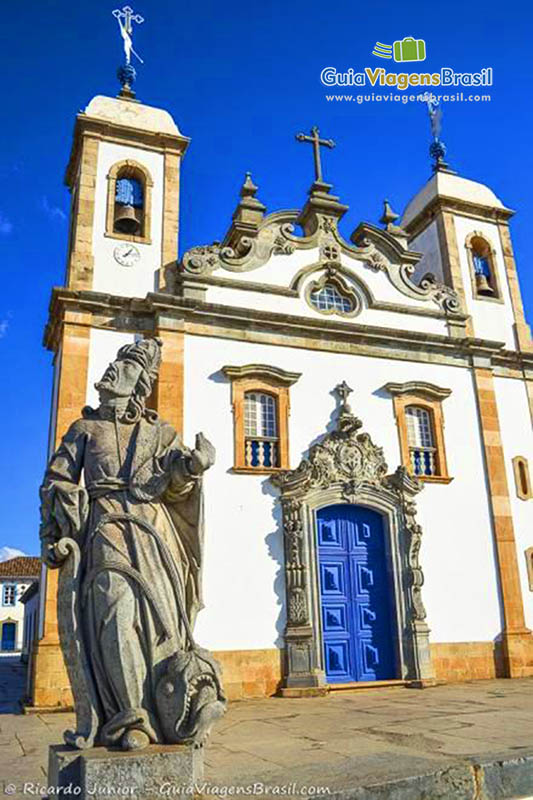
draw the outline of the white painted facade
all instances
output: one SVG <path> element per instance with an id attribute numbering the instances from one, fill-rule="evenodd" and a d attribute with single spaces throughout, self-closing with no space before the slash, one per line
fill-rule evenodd
<path id="1" fill-rule="evenodd" d="M 95 212 L 93 234 L 94 271 L 93 290 L 122 296 L 135 296 L 142 297 L 156 289 L 157 272 L 161 265 L 163 189 L 164 183 L 164 154 L 104 141 L 99 145 L 95 197 Z M 136 242 L 135 246 L 141 255 L 136 264 L 132 266 L 121 266 L 114 257 L 114 249 L 122 243 L 115 238 L 106 235 L 106 224 L 108 185 L 107 176 L 112 165 L 128 159 L 133 160 L 146 168 L 153 182 L 152 199 L 151 243 Z"/>
<path id="2" fill-rule="evenodd" d="M 451 311 L 443 302 L 441 288 L 421 290 L 418 282 L 429 272 L 442 284 L 446 270 L 436 223 L 429 218 L 404 250 L 407 240 L 371 226 L 368 235 L 380 260 L 372 262 L 363 243 L 358 250 L 335 234 L 310 233 L 305 244 L 282 253 L 271 249 L 270 255 L 246 266 L 246 257 L 226 260 L 215 247 L 217 267 L 195 271 L 181 267 L 182 278 L 191 280 L 191 294 L 177 292 L 167 313 L 184 325 L 183 441 L 192 448 L 197 431 L 203 431 L 217 449 L 216 465 L 205 475 L 206 531 L 204 582 L 205 609 L 199 615 L 196 634 L 201 645 L 217 651 L 283 648 L 286 619 L 285 554 L 279 494 L 265 474 L 236 474 L 234 466 L 234 417 L 230 380 L 221 372 L 224 366 L 264 365 L 302 375 L 290 388 L 290 468 L 296 468 L 314 443 L 330 429 L 335 405 L 331 390 L 345 380 L 354 390 L 349 403 L 376 445 L 382 447 L 391 474 L 403 463 L 393 399 L 385 384 L 427 383 L 451 393 L 442 402 L 449 483 L 426 483 L 416 502 L 423 535 L 419 561 L 425 579 L 422 591 L 432 643 L 495 642 L 502 632 L 502 610 L 489 487 L 473 367 L 494 367 L 497 403 L 527 625 L 533 628 L 533 607 L 524 558 L 525 548 L 533 546 L 533 500 L 521 500 L 516 496 L 512 459 L 519 454 L 529 460 L 533 472 L 533 439 L 525 376 L 490 363 L 491 353 L 515 351 L 514 316 L 498 226 L 489 216 L 507 210 L 493 192 L 483 185 L 452 175 L 437 173 L 409 204 L 401 224 L 410 225 L 437 199 L 470 204 L 470 213 L 452 209 L 465 306 Z M 92 290 L 122 298 L 142 298 L 157 290 L 156 277 L 161 265 L 165 156 L 152 150 L 101 141 L 98 150 L 93 237 L 94 272 Z M 148 170 L 153 181 L 151 244 L 136 244 L 142 256 L 134 267 L 121 267 L 112 256 L 118 240 L 106 234 L 107 176 L 114 163 L 133 158 Z M 137 326 L 130 306 L 131 328 L 95 325 L 90 332 L 86 402 L 95 408 L 99 401 L 94 385 L 121 346 L 146 330 L 147 310 Z M 359 299 L 362 309 L 352 317 L 322 314 L 309 303 L 309 285 L 325 276 L 324 242 L 340 247 L 333 271 Z M 501 302 L 475 298 L 465 240 L 474 232 L 481 233 L 493 248 Z M 470 320 L 475 338 L 484 340 L 482 354 L 470 357 L 464 348 Z M 274 217 L 260 222 L 259 231 L 271 224 L 274 236 L 284 234 Z M 368 337 L 376 338 L 375 352 L 369 353 Z"/>
<path id="3" fill-rule="evenodd" d="M 426 578 L 424 594 L 433 641 L 491 640 L 499 633 L 500 625 L 491 527 L 477 424 L 465 429 L 465 415 L 475 421 L 477 414 L 471 377 L 467 371 L 456 368 L 250 344 L 243 342 L 223 342 L 190 335 L 186 340 L 186 364 L 196 365 L 186 373 L 184 441 L 193 443 L 195 432 L 202 429 L 217 447 L 217 463 L 206 476 L 206 608 L 198 619 L 198 637 L 213 649 L 246 649 L 272 647 L 283 627 L 283 543 L 274 490 L 264 476 L 232 474 L 233 454 L 233 426 L 230 384 L 219 371 L 224 364 L 264 363 L 303 373 L 291 390 L 290 444 L 292 469 L 297 466 L 312 442 L 325 432 L 334 405 L 330 390 L 344 379 L 355 389 L 351 405 L 376 443 L 383 447 L 390 472 L 400 464 L 399 445 L 391 398 L 379 390 L 389 381 L 424 380 L 453 389 L 444 404 L 449 474 L 455 479 L 448 485 L 427 485 L 418 498 L 419 516 L 424 532 L 421 560 Z M 450 519 L 449 508 L 462 508 L 460 519 Z"/>

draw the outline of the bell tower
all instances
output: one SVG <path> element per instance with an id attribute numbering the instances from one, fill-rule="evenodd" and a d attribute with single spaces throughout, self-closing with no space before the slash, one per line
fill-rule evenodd
<path id="1" fill-rule="evenodd" d="M 71 226 L 67 262 L 66 289 L 87 290 L 143 298 L 147 292 L 164 291 L 168 288 L 167 269 L 177 259 L 179 222 L 179 184 L 181 161 L 190 141 L 181 134 L 169 112 L 137 102 L 128 83 L 117 98 L 96 96 L 76 119 L 72 151 L 64 180 L 72 193 Z"/>

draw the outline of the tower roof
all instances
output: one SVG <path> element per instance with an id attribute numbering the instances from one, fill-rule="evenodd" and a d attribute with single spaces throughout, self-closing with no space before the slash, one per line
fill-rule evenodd
<path id="1" fill-rule="evenodd" d="M 84 137 L 98 137 L 102 139 L 113 139 L 127 145 L 140 146 L 147 144 L 152 148 L 184 154 L 190 141 L 188 137 L 182 135 L 169 112 L 163 109 L 145 105 L 134 100 L 119 97 L 115 98 L 98 95 L 91 100 L 84 111 L 77 114 L 71 153 L 65 176 L 65 182 L 71 188 L 77 179 L 79 162 L 82 153 Z"/>
<path id="2" fill-rule="evenodd" d="M 165 110 L 129 100 L 98 95 L 91 100 L 85 110 L 84 114 L 91 118 L 115 123 L 121 125 L 152 132 L 174 135 L 181 135 L 179 130 L 171 115 Z"/>
<path id="3" fill-rule="evenodd" d="M 485 185 L 449 172 L 437 171 L 425 185 L 412 199 L 408 204 L 404 212 L 401 223 L 403 227 L 409 226 L 425 209 L 439 199 L 461 201 L 467 204 L 505 211 L 511 212 L 489 187 Z"/>

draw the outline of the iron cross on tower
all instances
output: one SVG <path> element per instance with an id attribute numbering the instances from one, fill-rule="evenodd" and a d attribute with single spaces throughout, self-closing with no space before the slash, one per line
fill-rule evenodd
<path id="1" fill-rule="evenodd" d="M 124 49 L 126 60 L 126 64 L 129 65 L 131 61 L 131 53 L 133 53 L 140 62 L 143 63 L 142 59 L 133 48 L 132 35 L 133 30 L 132 23 L 142 24 L 145 20 L 141 15 L 134 13 L 133 9 L 128 6 L 124 6 L 122 10 L 116 9 L 112 13 L 117 20 L 120 28 L 120 32 L 123 39 Z"/>
<path id="2" fill-rule="evenodd" d="M 332 139 L 326 140 L 320 138 L 319 130 L 317 126 L 313 126 L 311 130 L 311 135 L 306 135 L 302 133 L 297 134 L 296 137 L 297 141 L 312 143 L 313 145 L 314 162 L 315 170 L 315 182 L 323 183 L 322 168 L 321 164 L 320 149 L 321 146 L 327 147 L 331 149 L 335 148 L 335 143 Z"/>

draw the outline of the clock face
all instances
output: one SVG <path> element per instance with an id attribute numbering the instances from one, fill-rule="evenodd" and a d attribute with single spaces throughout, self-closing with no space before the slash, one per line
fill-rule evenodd
<path id="1" fill-rule="evenodd" d="M 140 252 L 133 244 L 124 243 L 116 246 L 114 250 L 114 258 L 120 265 L 130 267 L 137 263 L 140 257 Z"/>

